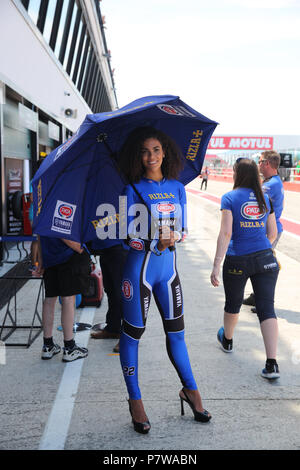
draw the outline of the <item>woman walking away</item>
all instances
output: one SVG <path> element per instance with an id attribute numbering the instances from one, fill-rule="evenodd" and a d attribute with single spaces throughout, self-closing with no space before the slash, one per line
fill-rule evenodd
<path id="1" fill-rule="evenodd" d="M 123 147 L 120 158 L 120 167 L 130 183 L 126 188 L 128 219 L 126 227 L 128 235 L 128 243 L 130 248 L 123 275 L 123 321 L 120 342 L 120 360 L 129 396 L 129 409 L 136 432 L 145 434 L 149 432 L 151 426 L 143 406 L 138 380 L 138 349 L 140 338 L 144 332 L 152 291 L 163 322 L 166 338 L 166 343 L 168 355 L 178 374 L 183 386 L 179 394 L 182 414 L 184 414 L 183 406 L 185 401 L 191 407 L 195 420 L 205 422 L 210 421 L 211 415 L 203 408 L 201 397 L 193 376 L 184 336 L 183 304 L 181 286 L 177 270 L 175 243 L 183 239 L 185 229 L 185 214 L 186 196 L 184 186 L 176 179 L 180 171 L 182 163 L 181 156 L 174 142 L 165 134 L 153 128 L 137 128 L 130 136 Z M 124 217 L 120 213 L 120 227 Z M 135 218 L 131 214 L 141 214 Z M 144 221 L 140 215 L 144 213 Z"/>
<path id="2" fill-rule="evenodd" d="M 276 239 L 277 233 L 275 214 L 269 196 L 263 194 L 257 166 L 253 160 L 243 158 L 237 160 L 233 168 L 234 182 L 233 190 L 223 195 L 221 202 L 222 217 L 213 268 L 211 275 L 211 282 L 216 288 L 219 284 L 219 276 L 221 263 L 226 253 L 223 269 L 223 282 L 225 293 L 224 326 L 219 329 L 217 337 L 224 352 L 229 353 L 233 352 L 233 333 L 239 317 L 239 312 L 243 301 L 244 289 L 248 278 L 250 278 L 256 299 L 256 307 L 266 352 L 266 363 L 261 375 L 268 379 L 277 379 L 279 375 L 279 369 L 276 359 L 277 351 L 278 329 L 277 320 L 274 309 L 274 294 L 279 270 L 279 266 L 271 248 L 272 242 Z"/>

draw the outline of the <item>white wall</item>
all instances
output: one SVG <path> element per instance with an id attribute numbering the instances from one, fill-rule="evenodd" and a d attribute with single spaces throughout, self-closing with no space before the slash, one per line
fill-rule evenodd
<path id="1" fill-rule="evenodd" d="M 84 9 L 86 13 L 89 20 L 89 23 L 96 47 L 98 54 L 99 61 L 103 79 L 106 84 L 108 88 L 110 88 L 109 98 L 112 108 L 112 109 L 116 109 L 117 104 L 115 98 L 113 91 L 112 85 L 112 81 L 108 65 L 107 58 L 103 54 L 104 50 L 104 46 L 97 14 L 95 4 L 93 0 L 85 0 L 81 1 L 82 9 Z"/>
<path id="2" fill-rule="evenodd" d="M 87 114 L 92 112 L 76 89 L 69 77 L 61 68 L 50 47 L 45 43 L 36 27 L 30 28 L 31 21 L 24 18 L 22 14 L 22 5 L 18 8 L 12 0 L 0 0 L 0 79 L 13 88 L 27 99 L 54 117 L 60 122 L 73 131 L 77 129 Z M 63 112 L 65 108 L 78 109 L 77 118 L 65 118 Z M 71 93 L 66 97 L 65 92 Z"/>

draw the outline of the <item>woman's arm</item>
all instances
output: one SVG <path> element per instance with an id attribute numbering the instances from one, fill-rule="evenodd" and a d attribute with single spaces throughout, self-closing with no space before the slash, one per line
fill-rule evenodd
<path id="1" fill-rule="evenodd" d="M 65 239 L 61 239 L 66 245 L 76 252 L 80 254 L 84 251 L 84 250 L 79 242 L 77 242 L 70 240 Z"/>
<path id="2" fill-rule="evenodd" d="M 44 272 L 42 254 L 41 244 L 40 240 L 40 236 L 38 235 L 36 243 L 35 242 L 34 248 L 32 254 L 32 263 L 35 268 L 33 272 L 33 276 L 42 276 Z"/>
<path id="3" fill-rule="evenodd" d="M 278 233 L 277 228 L 276 220 L 275 216 L 275 212 L 271 213 L 270 213 L 267 219 L 266 225 L 266 229 L 267 237 L 272 245 L 276 238 Z"/>
<path id="4" fill-rule="evenodd" d="M 221 225 L 219 235 L 218 235 L 216 251 L 214 260 L 213 269 L 211 275 L 211 282 L 213 286 L 217 287 L 219 284 L 219 280 L 220 266 L 228 248 L 229 243 L 231 239 L 232 233 L 232 225 L 233 219 L 231 210 L 223 209 L 222 212 Z"/>

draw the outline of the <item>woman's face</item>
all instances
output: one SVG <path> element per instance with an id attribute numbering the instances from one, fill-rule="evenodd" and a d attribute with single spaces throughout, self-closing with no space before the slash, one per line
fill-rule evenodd
<path id="1" fill-rule="evenodd" d="M 144 141 L 142 145 L 141 152 L 141 156 L 143 165 L 145 169 L 146 174 L 149 173 L 154 173 L 160 169 L 164 158 L 164 154 L 161 143 L 155 138 L 149 138 Z"/>

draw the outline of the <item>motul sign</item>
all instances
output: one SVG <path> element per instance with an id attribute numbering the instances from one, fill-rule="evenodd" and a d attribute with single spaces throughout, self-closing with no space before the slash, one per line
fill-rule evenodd
<path id="1" fill-rule="evenodd" d="M 273 137 L 254 137 L 250 136 L 246 137 L 232 137 L 228 136 L 218 137 L 216 136 L 211 138 L 207 149 L 221 149 L 244 150 L 269 150 L 273 149 Z"/>

